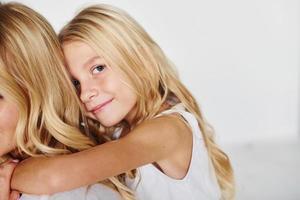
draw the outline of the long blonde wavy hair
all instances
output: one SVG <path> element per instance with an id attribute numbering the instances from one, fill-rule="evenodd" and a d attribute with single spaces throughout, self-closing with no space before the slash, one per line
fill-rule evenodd
<path id="1" fill-rule="evenodd" d="M 19 110 L 19 117 L 15 133 L 17 149 L 11 153 L 11 156 L 21 159 L 31 156 L 50 156 L 81 151 L 106 141 L 107 140 L 95 132 L 90 131 L 80 125 L 81 121 L 85 121 L 82 112 L 81 104 L 64 65 L 63 58 L 63 54 L 56 34 L 45 18 L 33 10 L 19 3 L 10 3 L 0 4 L 0 93 L 15 103 Z M 103 182 L 120 192 L 125 200 L 133 199 L 129 189 L 119 182 L 117 178 L 113 177 Z M 0 160 L 4 161 L 7 158 L 3 157 Z"/>
<path id="2" fill-rule="evenodd" d="M 146 120 L 151 119 L 160 112 L 164 105 L 172 100 L 176 102 L 181 102 L 189 112 L 196 116 L 200 128 L 211 160 L 212 161 L 221 190 L 223 199 L 234 199 L 235 189 L 233 171 L 228 157 L 217 145 L 214 141 L 214 136 L 212 128 L 207 124 L 194 97 L 180 81 L 175 68 L 160 48 L 139 24 L 124 11 L 109 5 L 101 4 L 88 7 L 79 12 L 61 31 L 59 35 L 59 39 L 62 44 L 74 41 L 80 41 L 89 45 L 100 55 L 105 59 L 108 64 L 119 68 L 127 76 L 133 84 L 129 87 L 133 88 L 138 95 L 137 106 L 137 113 L 131 128 Z"/>

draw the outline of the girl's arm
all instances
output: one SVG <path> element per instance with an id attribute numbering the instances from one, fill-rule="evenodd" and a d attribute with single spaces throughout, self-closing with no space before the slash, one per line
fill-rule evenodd
<path id="1" fill-rule="evenodd" d="M 34 194 L 51 194 L 72 189 L 82 186 L 91 184 L 122 173 L 146 164 L 161 161 L 169 163 L 168 159 L 173 155 L 186 150 L 190 145 L 191 136 L 189 128 L 185 124 L 179 117 L 163 116 L 158 118 L 144 122 L 127 135 L 117 140 L 105 143 L 84 151 L 72 154 L 58 156 L 47 158 L 31 158 L 21 163 L 16 167 L 11 184 L 13 188 L 23 192 Z M 173 164 L 175 165 L 180 163 L 177 159 Z"/>

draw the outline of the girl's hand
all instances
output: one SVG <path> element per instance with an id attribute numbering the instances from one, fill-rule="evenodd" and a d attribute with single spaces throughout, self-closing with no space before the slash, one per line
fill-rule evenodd
<path id="1" fill-rule="evenodd" d="M 15 200 L 19 199 L 19 192 L 10 190 L 10 182 L 13 171 L 16 166 L 18 162 L 17 160 L 8 160 L 0 165 L 0 199 L 3 200 Z"/>

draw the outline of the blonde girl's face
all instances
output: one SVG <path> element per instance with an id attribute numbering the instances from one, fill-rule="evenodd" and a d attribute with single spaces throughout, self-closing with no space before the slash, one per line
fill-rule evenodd
<path id="1" fill-rule="evenodd" d="M 135 113 L 135 107 L 137 99 L 137 95 L 130 87 L 128 78 L 113 66 L 109 66 L 104 59 L 95 52 L 90 46 L 85 43 L 76 41 L 63 44 L 63 49 L 68 68 L 69 71 L 73 78 L 73 82 L 78 92 L 79 96 L 87 111 L 87 115 L 97 120 L 106 127 L 110 127 L 115 125 L 121 121 L 125 120 L 130 123 Z"/>
<path id="2" fill-rule="evenodd" d="M 8 153 L 13 150 L 16 146 L 15 139 L 15 132 L 18 120 L 18 109 L 16 105 L 12 102 L 10 101 L 0 94 L 0 156 L 1 156 Z"/>

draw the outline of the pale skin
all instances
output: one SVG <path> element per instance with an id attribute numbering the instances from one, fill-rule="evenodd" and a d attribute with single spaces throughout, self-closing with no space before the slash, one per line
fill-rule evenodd
<path id="1" fill-rule="evenodd" d="M 10 181 L 13 171 L 17 164 L 17 161 L 8 160 L 0 165 L 0 186 L 1 184 L 0 191 L 0 199 L 3 200 L 17 200 L 19 197 L 19 193 L 16 191 L 11 191 L 10 186 Z"/>
<path id="2" fill-rule="evenodd" d="M 37 194 L 51 194 L 79 187 L 85 185 L 89 185 L 113 176 L 141 166 L 147 164 L 152 163 L 159 167 L 165 174 L 174 179 L 180 179 L 184 178 L 188 170 L 192 151 L 192 134 L 190 129 L 179 115 L 169 115 L 155 118 L 142 123 L 127 134 L 119 139 L 95 147 L 78 153 L 47 158 L 31 158 L 22 162 L 17 166 L 13 175 L 11 187 L 23 192 Z M 130 123 L 135 113 L 137 96 L 128 86 L 129 80 L 113 66 L 109 66 L 101 56 L 97 55 L 94 50 L 84 43 L 74 41 L 63 45 L 64 52 L 68 66 L 69 71 L 76 81 L 80 94 L 80 98 L 86 109 L 89 116 L 97 120 L 106 126 L 112 126 L 124 120 Z"/>
<path id="3" fill-rule="evenodd" d="M 16 105 L 11 101 L 2 95 L 0 93 L 0 156 L 4 155 L 15 149 L 15 132 L 16 126 L 18 119 L 18 109 Z M 10 182 L 13 171 L 18 161 L 16 160 L 8 159 L 0 164 L 0 200 L 13 200 L 18 199 L 19 195 L 18 192 L 10 190 Z"/>

